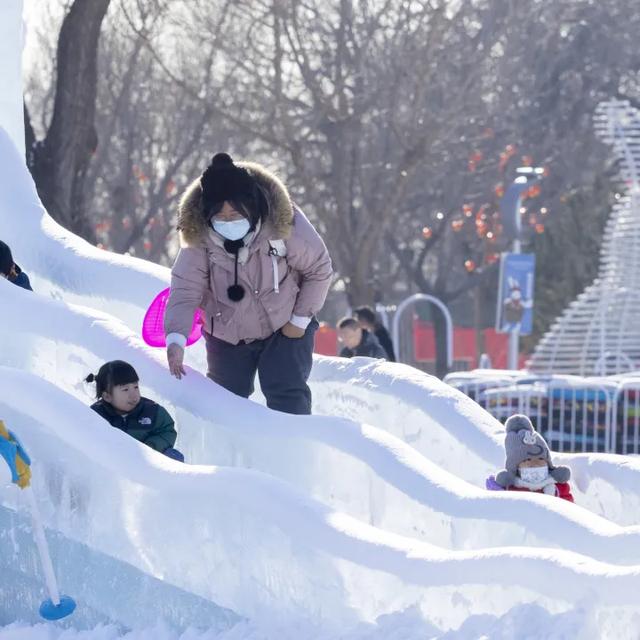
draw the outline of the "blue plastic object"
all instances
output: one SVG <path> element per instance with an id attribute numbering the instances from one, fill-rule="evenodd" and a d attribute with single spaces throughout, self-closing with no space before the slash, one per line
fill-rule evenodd
<path id="1" fill-rule="evenodd" d="M 183 454 L 178 450 L 174 448 L 170 447 L 163 451 L 164 455 L 170 458 L 184 463 L 185 459 Z"/>
<path id="2" fill-rule="evenodd" d="M 12 475 L 12 482 L 16 484 L 18 483 L 19 477 L 16 465 L 16 455 L 19 454 L 27 465 L 31 465 L 31 460 L 22 446 L 21 442 L 17 437 L 14 432 L 8 429 L 9 439 L 0 438 L 0 456 L 5 460 L 9 467 Z"/>
<path id="3" fill-rule="evenodd" d="M 24 461 L 27 465 L 31 465 L 31 460 L 30 458 L 24 449 L 21 442 L 15 434 L 15 433 L 10 430 L 8 430 L 9 435 L 14 441 L 16 445 L 18 453 L 20 454 Z"/>
<path id="4" fill-rule="evenodd" d="M 42 602 L 39 610 L 40 616 L 46 620 L 53 621 L 62 619 L 72 614 L 76 608 L 76 602 L 69 596 L 62 595 L 60 598 L 60 603 L 55 606 L 51 599 L 48 599 Z"/>
<path id="5" fill-rule="evenodd" d="M 17 483 L 19 477 L 17 472 L 16 461 L 17 445 L 13 442 L 4 438 L 0 438 L 0 457 L 4 459 L 8 465 L 11 472 L 13 483 Z"/>

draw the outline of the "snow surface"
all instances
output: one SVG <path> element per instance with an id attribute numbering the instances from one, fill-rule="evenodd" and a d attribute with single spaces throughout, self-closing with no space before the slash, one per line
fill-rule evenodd
<path id="1" fill-rule="evenodd" d="M 447 548 L 478 548 L 508 544 L 534 544 L 538 546 L 557 546 L 610 562 L 640 561 L 640 527 L 621 527 L 573 505 L 526 496 L 526 501 L 513 494 L 489 493 L 437 466 L 413 447 L 384 430 L 343 418 L 313 416 L 309 418 L 277 414 L 258 404 L 247 402 L 216 386 L 196 371 L 189 371 L 188 381 L 179 382 L 168 375 L 161 352 L 150 350 L 124 326 L 101 313 L 38 297 L 6 282 L 0 282 L 0 293 L 9 303 L 4 322 L 6 329 L 0 337 L 2 353 L 13 353 L 9 366 L 33 371 L 88 405 L 90 399 L 81 378 L 111 356 L 132 362 L 140 374 L 144 390 L 173 410 L 180 423 L 178 445 L 192 462 L 249 467 L 281 478 L 333 507 L 395 533 L 413 536 Z M 434 392 L 431 401 L 422 388 L 425 401 L 436 411 L 441 398 L 474 407 L 472 402 L 434 378 L 422 376 Z M 397 386 L 405 376 L 410 384 L 416 370 L 399 365 L 393 367 Z M 47 318 L 47 338 L 35 338 L 43 316 Z M 336 359 L 336 379 L 340 379 L 341 361 Z M 361 363 L 365 371 L 375 365 Z M 318 394 L 318 402 L 322 407 L 322 394 Z M 493 521 L 501 522 L 498 532 Z M 506 512 L 505 501 L 512 503 Z M 335 470 L 328 477 L 327 468 Z"/>
<path id="2" fill-rule="evenodd" d="M 363 359 L 345 360 L 316 356 L 312 377 L 316 412 L 357 418 L 389 431 L 410 444 L 435 463 L 476 486 L 483 486 L 486 476 L 504 467 L 504 430 L 501 423 L 462 393 L 454 392 L 435 379 L 409 367 Z M 621 525 L 637 524 L 640 511 L 640 457 L 597 453 L 556 453 L 552 455 L 556 463 L 569 465 L 572 470 L 572 487 L 577 503 Z"/>
<path id="3" fill-rule="evenodd" d="M 575 470 L 577 506 L 544 496 L 484 491 L 484 477 L 502 466 L 502 426 L 472 401 L 441 382 L 409 367 L 360 359 L 316 358 L 312 379 L 316 416 L 288 416 L 234 396 L 205 378 L 202 344 L 189 349 L 188 361 L 193 367 L 183 382 L 169 377 L 162 352 L 148 348 L 137 336 L 146 305 L 168 283 L 168 270 L 141 260 L 100 251 L 56 225 L 42 208 L 24 162 L 10 138 L 20 138 L 20 124 L 0 111 L 0 147 L 0 232 L 32 279 L 36 295 L 0 280 L 0 416 L 21 436 L 33 458 L 34 484 L 62 590 L 77 598 L 80 606 L 72 618 L 57 625 L 38 624 L 36 609 L 44 594 L 23 498 L 15 486 L 0 489 L 0 640 L 24 638 L 174 638 L 363 640 L 425 638 L 565 638 L 635 637 L 640 609 L 639 461 L 635 458 L 594 454 L 556 456 Z M 145 394 L 166 405 L 178 422 L 178 444 L 191 464 L 182 466 L 113 429 L 88 408 L 91 390 L 81 380 L 107 359 L 125 358 L 138 369 Z M 19 43 L 14 32 L 0 70 L 8 95 L 19 96 L 19 73 L 14 73 Z M 16 24 L 16 0 L 0 5 L 0 25 Z"/>
<path id="4" fill-rule="evenodd" d="M 24 33 L 22 15 L 22 0 L 4 0 L 0 9 L 0 83 L 2 87 L 0 94 L 0 124 L 9 134 L 14 145 L 24 157 L 25 146 L 24 127 L 22 82 L 20 58 L 20 53 L 23 49 Z"/>

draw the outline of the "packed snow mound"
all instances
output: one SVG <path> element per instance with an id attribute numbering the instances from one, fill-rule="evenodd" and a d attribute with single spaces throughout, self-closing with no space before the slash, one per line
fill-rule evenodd
<path id="1" fill-rule="evenodd" d="M 293 416 L 270 411 L 265 407 L 232 395 L 192 369 L 185 380 L 177 381 L 168 374 L 162 354 L 147 347 L 122 324 L 104 314 L 38 296 L 1 281 L 0 292 L 9 303 L 4 319 L 6 331 L 0 333 L 0 363 L 33 372 L 87 404 L 91 401 L 82 379 L 110 356 L 125 359 L 135 366 L 141 378 L 143 390 L 171 410 L 178 419 L 178 445 L 190 462 L 252 468 L 278 477 L 332 507 L 388 531 L 412 537 L 450 549 L 477 549 L 507 545 L 555 546 L 613 563 L 640 562 L 640 527 L 623 528 L 565 501 L 542 499 L 536 495 L 488 492 L 443 470 L 399 438 L 369 424 L 328 416 Z M 39 336 L 42 316 L 47 318 L 46 336 Z M 455 394 L 453 390 L 439 383 L 442 394 Z M 399 378 L 404 370 L 411 372 L 409 368 L 398 367 Z"/>
<path id="2" fill-rule="evenodd" d="M 73 593 L 78 606 L 73 618 L 74 628 L 92 628 L 97 624 L 115 624 L 129 628 L 154 626 L 159 620 L 173 628 L 199 627 L 218 632 L 234 627 L 242 618 L 207 600 L 177 588 L 136 568 L 50 529 L 47 536 L 54 563 L 54 567 L 59 583 Z M 12 503 L 17 510 L 0 506 L 0 542 L 4 551 L 0 556 L 0 573 L 2 577 L 0 595 L 0 627 L 18 620 L 39 623 L 38 608 L 46 595 L 43 588 L 43 579 L 39 572 L 40 562 L 30 526 L 17 488 L 0 490 L 0 497 Z M 63 483 L 44 492 L 47 499 L 53 492 L 59 500 L 63 495 Z"/>
<path id="3" fill-rule="evenodd" d="M 504 464 L 504 429 L 501 423 L 464 394 L 452 389 L 437 379 L 408 366 L 360 358 L 349 360 L 316 356 L 310 382 L 315 394 L 314 412 L 358 419 L 386 430 L 404 440 L 433 462 L 475 485 L 482 487 L 487 476 L 502 468 Z M 640 511 L 640 457 L 595 453 L 574 454 L 553 452 L 555 463 L 571 466 L 572 472 L 572 486 L 576 502 L 591 511 L 622 525 L 637 524 Z"/>
<path id="4" fill-rule="evenodd" d="M 156 295 L 169 284 L 169 269 L 128 255 L 124 256 L 96 248 L 62 227 L 51 218 L 41 204 L 34 183 L 22 157 L 18 153 L 6 131 L 0 126 L 0 165 L 3 175 L 0 185 L 0 236 L 11 248 L 17 262 L 28 272 L 34 288 L 42 295 L 64 298 L 67 302 L 88 303 L 93 308 L 114 313 L 131 327 L 141 327 L 145 309 Z"/>
<path id="5" fill-rule="evenodd" d="M 363 623 L 341 629 L 338 636 L 324 631 L 316 626 L 297 627 L 295 639 L 314 640 L 412 640 L 477 640 L 484 637 L 493 640 L 512 640 L 522 629 L 526 629 L 527 637 L 539 640 L 581 639 L 600 637 L 598 620 L 593 610 L 586 603 L 575 609 L 553 615 L 538 604 L 518 605 L 500 617 L 488 614 L 469 617 L 456 631 L 444 632 L 427 621 L 416 605 L 401 612 L 382 616 L 374 623 Z M 161 623 L 148 628 L 137 627 L 136 632 L 126 632 L 113 625 L 102 626 L 78 632 L 74 630 L 68 631 L 43 624 L 33 626 L 17 623 L 0 630 L 0 640 L 244 640 L 286 640 L 292 637 L 290 629 L 271 624 L 258 626 L 251 621 L 238 624 L 228 631 L 216 632 L 207 631 L 203 634 L 192 628 L 184 633 L 176 632 Z M 623 630 L 622 636 L 614 630 L 616 625 L 610 625 L 612 637 L 625 638 L 624 619 L 616 627 Z"/>
<path id="6" fill-rule="evenodd" d="M 23 30 L 17 26 L 22 24 L 22 0 L 13 0 L 9 2 L 3 2 L 0 11 L 0 78 L 3 89 L 0 93 L 0 125 L 8 130 L 10 139 L 24 158 L 25 140 L 22 79 L 20 59 L 20 54 L 23 48 Z"/>
<path id="7" fill-rule="evenodd" d="M 8 303 L 0 354 L 16 344 L 21 369 L 32 369 L 37 375 L 0 367 L 1 413 L 33 452 L 36 489 L 49 527 L 76 541 L 180 589 L 255 621 L 276 615 L 281 619 L 319 617 L 326 623 L 352 624 L 406 608 L 417 601 L 439 628 L 453 628 L 471 614 L 503 615 L 509 608 L 538 598 L 553 609 L 556 598 L 569 610 L 592 592 L 602 593 L 601 606 L 623 603 L 635 607 L 636 592 L 629 586 L 637 577 L 638 532 L 606 522 L 573 505 L 541 496 L 488 493 L 438 468 L 401 440 L 381 430 L 340 418 L 287 416 L 230 395 L 193 370 L 182 383 L 169 377 L 160 354 L 145 347 L 126 327 L 105 314 L 43 298 L 2 281 L 0 293 Z M 154 395 L 179 415 L 180 445 L 191 458 L 226 457 L 225 462 L 254 469 L 183 465 L 167 459 L 112 428 L 86 407 L 89 400 L 80 379 L 110 350 L 134 363 Z M 358 520 L 323 505 L 336 501 L 355 513 L 364 495 L 369 512 Z M 393 533 L 401 514 L 401 523 L 413 524 L 415 535 Z M 38 334 L 46 317 L 46 337 Z M 451 608 L 451 597 L 465 604 Z M 364 523 L 378 519 L 377 528 Z M 330 493 L 341 490 L 339 500 Z"/>
<path id="8" fill-rule="evenodd" d="M 379 530 L 304 496 L 287 483 L 256 471 L 208 466 L 183 465 L 164 457 L 111 427 L 78 400 L 32 374 L 0 367 L 0 384 L 7 394 L 0 402 L 0 412 L 22 437 L 34 460 L 34 489 L 40 498 L 45 522 L 62 534 L 178 588 L 231 609 L 251 619 L 317 619 L 329 626 L 351 624 L 405 608 L 417 601 L 443 627 L 451 627 L 460 613 L 450 608 L 453 589 L 469 613 L 489 610 L 502 613 L 533 596 L 549 606 L 575 607 L 592 593 L 598 593 L 598 606 L 640 605 L 640 593 L 633 588 L 640 576 L 640 566 L 614 566 L 571 552 L 551 549 L 513 548 L 453 551 Z M 20 511 L 20 492 L 12 486 L 2 497 L 6 507 Z M 63 590 L 76 587 L 70 574 Z M 41 400 L 37 404 L 25 401 L 34 395 Z M 476 594 L 480 587 L 486 596 L 479 601 Z"/>

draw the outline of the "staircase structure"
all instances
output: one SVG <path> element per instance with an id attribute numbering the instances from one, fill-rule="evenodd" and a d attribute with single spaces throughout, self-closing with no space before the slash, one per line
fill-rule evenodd
<path id="1" fill-rule="evenodd" d="M 558 318 L 539 342 L 528 364 L 530 370 L 542 373 L 561 373 L 581 375 L 607 375 L 640 369 L 640 112 L 626 101 L 612 100 L 600 104 L 594 118 L 597 133 L 606 143 L 610 144 L 619 163 L 620 172 L 626 188 L 614 206 L 606 226 L 601 250 L 598 277 Z"/>

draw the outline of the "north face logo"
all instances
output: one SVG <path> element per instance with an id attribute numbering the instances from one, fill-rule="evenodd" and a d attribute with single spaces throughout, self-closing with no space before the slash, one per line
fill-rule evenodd
<path id="1" fill-rule="evenodd" d="M 152 424 L 152 420 L 148 417 L 144 417 L 138 420 L 139 424 L 147 426 Z"/>

